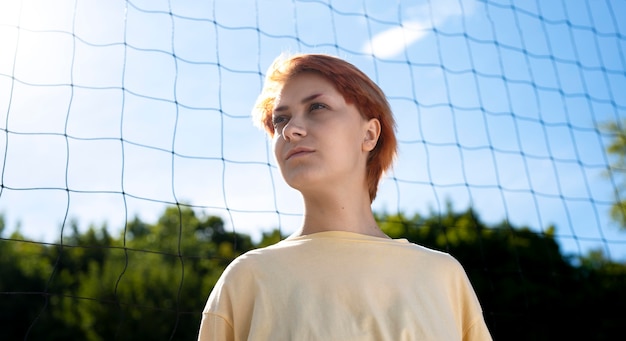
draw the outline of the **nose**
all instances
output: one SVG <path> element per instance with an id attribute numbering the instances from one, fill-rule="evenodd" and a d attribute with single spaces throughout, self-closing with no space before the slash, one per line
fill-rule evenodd
<path id="1" fill-rule="evenodd" d="M 306 136 L 306 129 L 303 120 L 298 118 L 294 115 L 289 121 L 283 128 L 282 134 L 286 141 L 290 142 L 295 139 L 299 139 Z"/>

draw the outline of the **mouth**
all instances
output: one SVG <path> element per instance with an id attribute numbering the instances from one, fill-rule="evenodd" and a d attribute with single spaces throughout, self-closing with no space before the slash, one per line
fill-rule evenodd
<path id="1" fill-rule="evenodd" d="M 314 150 L 309 148 L 303 147 L 297 147 L 288 151 L 287 156 L 286 154 L 285 160 L 289 160 L 289 159 L 309 154 L 313 152 L 314 152 Z"/>

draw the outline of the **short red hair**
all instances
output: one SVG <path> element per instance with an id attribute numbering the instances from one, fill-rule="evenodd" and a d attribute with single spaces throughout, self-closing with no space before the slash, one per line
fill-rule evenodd
<path id="1" fill-rule="evenodd" d="M 371 151 L 366 164 L 367 174 L 367 179 L 370 201 L 375 199 L 379 181 L 385 171 L 391 167 L 397 153 L 397 140 L 395 134 L 395 121 L 389 104 L 384 93 L 369 77 L 356 67 L 346 61 L 336 57 L 324 54 L 298 54 L 291 56 L 280 55 L 268 69 L 263 89 L 256 102 L 253 109 L 253 117 L 255 124 L 265 129 L 270 136 L 274 136 L 274 127 L 272 123 L 272 115 L 276 98 L 286 82 L 296 75 L 305 72 L 311 72 L 321 75 L 334 84 L 336 89 L 348 104 L 354 104 L 362 116 L 368 120 L 374 118 L 378 119 L 381 125 L 381 132 L 376 147 Z"/>

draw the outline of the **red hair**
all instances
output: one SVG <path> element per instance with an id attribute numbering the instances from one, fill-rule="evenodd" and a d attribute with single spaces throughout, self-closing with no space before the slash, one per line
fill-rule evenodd
<path id="1" fill-rule="evenodd" d="M 389 104 L 383 91 L 365 74 L 353 65 L 339 58 L 323 54 L 299 54 L 288 57 L 280 55 L 268 69 L 264 86 L 253 108 L 253 117 L 255 124 L 265 129 L 270 136 L 274 136 L 274 127 L 272 123 L 272 115 L 276 98 L 286 82 L 296 75 L 305 72 L 311 72 L 321 75 L 334 84 L 337 91 L 343 96 L 346 103 L 355 105 L 361 115 L 368 120 L 374 118 L 378 119 L 381 125 L 381 132 L 376 146 L 369 154 L 366 166 L 367 172 L 367 179 L 370 201 L 375 199 L 379 181 L 385 171 L 391 167 L 397 153 L 397 140 L 395 134 L 395 121 Z"/>

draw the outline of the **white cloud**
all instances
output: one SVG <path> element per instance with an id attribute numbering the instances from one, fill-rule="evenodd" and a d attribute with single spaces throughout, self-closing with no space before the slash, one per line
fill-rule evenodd
<path id="1" fill-rule="evenodd" d="M 435 26 L 439 25 L 452 18 L 473 13 L 475 5 L 475 0 L 462 1 L 452 0 L 442 0 L 429 5 L 425 4 L 414 6 L 406 9 L 405 13 L 413 19 L 402 22 L 400 26 L 394 27 L 374 35 L 364 46 L 362 50 L 365 53 L 372 54 L 378 58 L 388 58 L 393 57 L 399 54 L 411 45 L 423 38 Z"/>
<path id="2" fill-rule="evenodd" d="M 372 54 L 379 58 L 388 58 L 399 54 L 406 48 L 426 35 L 428 29 L 431 28 L 420 22 L 410 22 L 398 27 L 391 28 L 376 35 L 367 43 L 363 50 L 365 53 Z"/>

